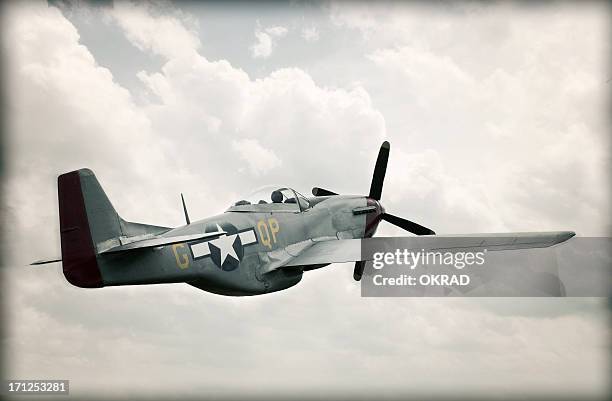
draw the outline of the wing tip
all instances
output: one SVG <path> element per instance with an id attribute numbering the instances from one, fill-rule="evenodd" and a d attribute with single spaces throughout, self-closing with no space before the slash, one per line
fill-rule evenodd
<path id="1" fill-rule="evenodd" d="M 555 243 L 562 243 L 570 239 L 575 236 L 576 236 L 576 233 L 573 231 L 562 231 L 557 237 L 557 242 Z"/>

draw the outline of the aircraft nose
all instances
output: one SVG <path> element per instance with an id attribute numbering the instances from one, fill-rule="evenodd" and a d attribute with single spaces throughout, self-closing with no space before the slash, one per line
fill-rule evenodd
<path id="1" fill-rule="evenodd" d="M 369 207 L 373 206 L 376 208 L 374 212 L 371 212 L 377 215 L 379 215 L 385 213 L 385 209 L 379 200 L 367 197 L 366 199 L 368 208 Z"/>
<path id="2" fill-rule="evenodd" d="M 366 199 L 367 203 L 367 207 L 372 207 L 376 208 L 372 211 L 370 211 L 366 214 L 365 237 L 371 237 L 375 232 L 378 224 L 381 220 L 381 216 L 385 213 L 385 209 L 379 201 L 375 199 L 367 197 Z"/>
<path id="3" fill-rule="evenodd" d="M 385 209 L 383 205 L 379 202 L 381 201 L 376 201 L 378 205 L 379 216 L 380 215 L 385 213 Z"/>

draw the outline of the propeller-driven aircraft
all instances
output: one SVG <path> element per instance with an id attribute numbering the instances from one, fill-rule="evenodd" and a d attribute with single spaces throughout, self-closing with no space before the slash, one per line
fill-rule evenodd
<path id="1" fill-rule="evenodd" d="M 361 253 L 361 242 L 373 236 L 380 222 L 385 221 L 418 236 L 426 236 L 440 248 L 444 248 L 445 237 L 435 235 L 434 231 L 412 221 L 387 213 L 380 201 L 391 144 L 385 141 L 380 148 L 368 195 L 342 195 L 317 187 L 312 189 L 312 196 L 305 196 L 288 187 L 264 187 L 237 201 L 222 214 L 194 222 L 190 221 L 185 202 L 181 195 L 186 224 L 175 228 L 128 222 L 119 216 L 90 169 L 81 169 L 58 176 L 59 214 L 61 242 L 61 258 L 37 261 L 33 265 L 62 261 L 64 277 L 73 285 L 84 288 L 127 285 L 170 283 L 185 283 L 212 293 L 234 296 L 257 295 L 286 289 L 299 283 L 304 273 L 334 263 L 355 262 L 353 278 L 360 281 L 368 256 Z M 565 241 L 573 236 L 574 232 L 551 232 L 547 233 L 520 233 L 502 234 L 508 246 L 521 242 L 523 248 L 546 247 Z M 490 234 L 474 234 L 480 238 Z"/>

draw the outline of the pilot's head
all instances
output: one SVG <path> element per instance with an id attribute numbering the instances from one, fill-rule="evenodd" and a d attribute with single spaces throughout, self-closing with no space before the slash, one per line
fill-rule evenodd
<path id="1" fill-rule="evenodd" d="M 283 195 L 282 194 L 279 190 L 274 190 L 271 195 L 271 199 L 273 203 L 282 203 L 283 199 Z"/>

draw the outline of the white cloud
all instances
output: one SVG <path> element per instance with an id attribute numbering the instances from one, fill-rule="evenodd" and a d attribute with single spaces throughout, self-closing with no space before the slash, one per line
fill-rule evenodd
<path id="1" fill-rule="evenodd" d="M 57 253 L 55 176 L 59 173 L 87 166 L 94 170 L 120 213 L 127 219 L 164 225 L 180 224 L 176 194 L 185 192 L 194 216 L 206 216 L 225 209 L 242 191 L 274 181 L 291 181 L 303 191 L 328 179 L 331 168 L 345 175 L 361 170 L 365 175 L 369 169 L 363 162 L 360 169 L 338 164 L 332 159 L 324 160 L 304 175 L 312 153 L 304 152 L 300 142 L 309 144 L 309 152 L 320 153 L 355 138 L 352 147 L 342 147 L 338 157 L 355 156 L 355 152 L 375 149 L 384 134 L 384 119 L 373 107 L 367 93 L 360 86 L 350 90 L 319 87 L 309 75 L 298 69 L 280 70 L 263 79 L 253 80 L 243 71 L 224 60 L 210 61 L 197 53 L 197 41 L 187 41 L 180 52 L 167 48 L 167 39 L 151 27 L 169 18 L 178 38 L 189 33 L 173 15 L 164 17 L 147 5 L 126 5 L 125 17 L 117 9 L 107 13 L 125 33 L 126 38 L 141 50 L 169 58 L 159 72 L 138 72 L 139 79 L 153 95 L 142 104 L 135 104 L 131 93 L 116 83 L 108 69 L 99 66 L 87 48 L 79 43 L 79 35 L 75 28 L 56 8 L 34 2 L 10 8 L 5 27 L 8 86 L 10 94 L 10 122 L 11 171 L 6 189 L 12 193 L 8 208 L 16 240 L 13 247 L 28 246 L 30 235 L 24 234 L 42 221 L 48 222 L 40 233 L 47 240 L 36 241 L 41 252 L 13 252 L 21 263 L 27 263 L 30 254 L 52 255 Z M 233 150 L 232 144 L 255 138 L 259 147 L 250 147 L 269 160 L 268 164 L 256 164 Z M 147 209 L 138 206 L 152 190 L 158 193 Z M 228 160 L 237 168 L 220 173 L 209 166 L 225 165 Z M 282 159 L 284 168 L 262 173 Z M 257 179 L 237 173 L 238 169 L 253 171 Z M 34 109 L 38 118 L 30 118 Z M 35 194 L 30 188 L 40 188 Z"/>
<path id="2" fill-rule="evenodd" d="M 185 24 L 187 20 L 181 13 L 175 12 L 171 14 L 161 14 L 157 12 L 154 3 L 142 3 L 138 4 L 125 1 L 114 2 L 112 8 L 107 9 L 110 15 L 125 32 L 129 40 L 137 47 L 142 50 L 149 50 L 155 54 L 170 58 L 190 55 L 200 47 L 200 40 L 194 31 L 187 29 Z"/>
<path id="3" fill-rule="evenodd" d="M 11 117 L 8 122 L 15 135 L 11 136 L 12 154 L 21 156 L 10 158 L 11 167 L 20 173 L 10 177 L 9 184 L 15 192 L 9 207 L 24 208 L 29 212 L 17 214 L 25 225 L 29 219 L 37 221 L 36 205 L 54 198 L 54 177 L 56 173 L 86 166 L 105 169 L 108 175 L 130 177 L 137 181 L 148 174 L 152 165 L 164 162 L 165 156 L 154 136 L 150 119 L 134 103 L 130 93 L 114 82 L 110 71 L 98 65 L 87 48 L 78 43 L 79 34 L 55 7 L 48 8 L 37 3 L 28 4 L 8 9 L 5 49 L 11 56 L 7 61 Z M 134 148 L 144 152 L 141 158 L 132 157 Z M 56 211 L 44 209 L 40 211 L 54 217 Z M 33 194 L 30 188 L 41 188 Z M 37 117 L 32 119 L 33 110 Z"/>
<path id="4" fill-rule="evenodd" d="M 256 391 L 310 395 L 314 386 L 329 393 L 350 390 L 362 395 L 445 394 L 494 392 L 503 396 L 530 393 L 599 396 L 608 392 L 608 314 L 606 300 L 555 300 L 361 299 L 346 263 L 308 273 L 300 285 L 281 293 L 246 299 L 220 298 L 183 285 L 113 288 L 88 291 L 69 286 L 56 269 L 22 267 L 33 258 L 55 254 L 59 248 L 55 183 L 56 174 L 83 166 L 92 166 L 119 211 L 130 220 L 170 225 L 183 222 L 178 192 L 186 192 L 191 218 L 212 215 L 237 199 L 234 194 L 272 181 L 285 181 L 302 189 L 317 185 L 347 193 L 367 192 L 378 144 L 387 134 L 386 121 L 365 85 L 348 88 L 322 86 L 301 68 L 283 68 L 257 80 L 225 60 L 211 61 L 198 52 L 199 42 L 176 12 L 126 4 L 125 14 L 109 13 L 137 49 L 166 58 L 160 71 L 141 71 L 137 75 L 153 96 L 139 105 L 79 40 L 79 32 L 58 10 L 42 2 L 10 5 L 3 25 L 9 110 L 8 164 L 5 237 L 10 239 L 11 262 L 19 268 L 3 269 L 3 293 L 8 299 L 7 371 L 11 377 L 71 377 L 76 395 L 107 394 L 110 382 L 119 398 L 127 392 L 142 394 L 252 394 Z M 448 231 L 525 224 L 537 229 L 543 218 L 566 229 L 568 211 L 549 213 L 561 199 L 563 208 L 573 208 L 582 198 L 591 210 L 610 202 L 595 189 L 606 171 L 605 146 L 592 135 L 603 109 L 597 100 L 597 75 L 563 53 L 575 74 L 543 80 L 538 63 L 560 50 L 530 30 L 522 33 L 535 48 L 525 48 L 525 73 L 489 72 L 467 68 L 470 57 L 441 56 L 434 47 L 400 41 L 397 46 L 375 46 L 369 50 L 371 64 L 382 73 L 363 76 L 364 82 L 374 77 L 405 118 L 402 135 L 396 132 L 383 197 L 389 211 Z M 559 103 L 552 89 L 556 80 L 572 103 Z M 538 146 L 536 163 L 524 142 L 514 138 L 524 135 Z M 524 104 L 541 86 L 546 96 L 535 96 L 541 105 Z M 174 47 L 159 31 L 185 40 Z M 600 164 L 571 157 L 578 149 Z M 397 36 L 371 23 L 386 38 Z M 465 159 L 477 163 L 473 169 L 466 168 Z M 534 203 L 545 205 L 545 210 L 533 210 Z M 558 133 L 554 143 L 546 132 Z M 572 165 L 555 162 L 568 157 Z M 437 30 L 451 29 L 436 22 Z M 590 50 L 578 58 L 589 59 Z"/>
<path id="5" fill-rule="evenodd" d="M 338 26 L 357 30 L 361 35 L 367 58 L 377 68 L 370 73 L 378 76 L 377 84 L 384 89 L 385 98 L 394 99 L 384 110 L 387 121 L 406 121 L 401 128 L 409 134 L 390 138 L 406 148 L 436 149 L 447 172 L 464 187 L 482 186 L 481 190 L 457 198 L 456 202 L 481 204 L 490 211 L 483 215 L 497 215 L 502 221 L 489 220 L 488 225 L 514 231 L 537 229 L 572 229 L 584 235 L 607 235 L 611 228 L 606 217 L 610 213 L 609 160 L 605 150 L 609 148 L 608 122 L 605 111 L 609 91 L 605 84 L 609 71 L 606 56 L 610 51 L 605 5 L 601 4 L 585 7 L 564 3 L 542 8 L 524 7 L 510 4 L 469 6 L 461 3 L 449 8 L 421 4 L 411 8 L 397 3 L 382 8 L 365 4 L 346 5 L 339 2 L 332 7 L 332 21 Z M 578 143 L 588 153 L 568 151 Z M 461 219 L 441 219 L 443 224 Z M 449 197 L 452 191 L 447 190 L 440 198 Z M 483 146 L 464 146 L 477 143 Z M 466 226 L 462 230 L 473 231 Z"/>
<path id="6" fill-rule="evenodd" d="M 231 144 L 233 150 L 237 152 L 241 158 L 247 162 L 251 173 L 258 176 L 264 174 L 273 168 L 278 167 L 283 163 L 272 150 L 262 147 L 256 139 L 242 139 L 240 140 L 233 140 Z"/>
<path id="7" fill-rule="evenodd" d="M 301 32 L 301 36 L 308 42 L 315 42 L 319 40 L 320 36 L 319 32 L 316 27 L 312 26 L 314 27 L 304 27 Z"/>
<path id="8" fill-rule="evenodd" d="M 285 36 L 288 32 L 288 28 L 281 26 L 272 26 L 274 27 L 269 27 L 265 29 L 265 32 L 275 37 L 281 37 Z"/>
<path id="9" fill-rule="evenodd" d="M 256 30 L 255 35 L 257 42 L 250 47 L 251 53 L 254 58 L 266 58 L 270 56 L 272 52 L 272 39 L 270 35 L 262 31 Z"/>
<path id="10" fill-rule="evenodd" d="M 276 45 L 276 40 L 284 36 L 288 33 L 288 28 L 281 26 L 275 26 L 266 28 L 262 30 L 258 23 L 258 25 L 254 33 L 257 40 L 257 42 L 250 47 L 251 53 L 254 58 L 267 58 L 271 55 L 273 50 Z"/>

